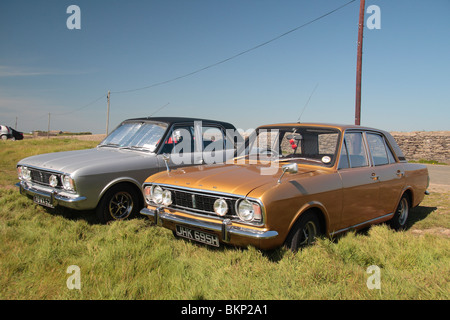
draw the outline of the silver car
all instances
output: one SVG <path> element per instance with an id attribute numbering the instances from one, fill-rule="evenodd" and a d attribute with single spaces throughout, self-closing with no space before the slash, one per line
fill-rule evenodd
<path id="1" fill-rule="evenodd" d="M 149 176 L 159 171 L 184 166 L 204 164 L 203 149 L 211 143 L 224 146 L 213 151 L 215 162 L 222 162 L 235 156 L 234 149 L 237 136 L 236 128 L 229 123 L 211 120 L 187 118 L 160 117 L 158 118 L 142 118 L 125 120 L 96 147 L 92 149 L 52 153 L 33 156 L 20 160 L 17 165 L 20 192 L 32 198 L 35 203 L 52 208 L 59 206 L 80 210 L 95 210 L 100 221 L 104 223 L 113 220 L 130 218 L 137 215 L 144 206 L 142 187 L 144 180 Z"/>

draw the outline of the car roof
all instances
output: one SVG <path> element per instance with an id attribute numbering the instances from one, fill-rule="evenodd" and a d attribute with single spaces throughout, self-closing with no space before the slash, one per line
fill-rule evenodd
<path id="1" fill-rule="evenodd" d="M 341 124 L 323 123 L 301 123 L 297 122 L 295 123 L 285 123 L 271 124 L 259 126 L 258 128 L 280 127 L 323 127 L 341 129 L 339 130 L 344 131 L 347 129 L 371 130 L 378 131 L 383 131 L 383 130 L 367 127 L 365 127 L 357 125 Z"/>
<path id="2" fill-rule="evenodd" d="M 230 123 L 222 121 L 206 119 L 201 118 L 183 117 L 144 117 L 140 118 L 134 118 L 125 120 L 122 122 L 131 121 L 144 121 L 161 122 L 166 123 L 169 125 L 176 123 L 192 122 L 196 121 L 200 121 L 211 124 L 211 123 L 215 124 L 219 124 L 226 128 L 227 129 L 235 129 L 234 125 Z"/>

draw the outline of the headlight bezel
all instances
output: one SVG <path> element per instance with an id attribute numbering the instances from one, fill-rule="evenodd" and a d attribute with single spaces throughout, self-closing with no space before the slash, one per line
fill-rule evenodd
<path id="1" fill-rule="evenodd" d="M 263 218 L 262 211 L 262 206 L 259 202 L 251 200 L 246 198 L 239 200 L 236 204 L 236 214 L 238 218 L 242 221 L 246 223 L 261 223 Z"/>
<path id="2" fill-rule="evenodd" d="M 150 193 L 152 202 L 153 202 L 158 205 L 162 204 L 162 194 L 164 190 L 158 185 L 152 185 Z"/>
<path id="3" fill-rule="evenodd" d="M 169 206 L 173 203 L 172 194 L 170 190 L 162 188 L 161 186 L 157 185 L 144 185 L 143 189 L 144 191 L 144 198 L 147 204 L 152 205 L 160 205 L 168 207 Z"/>
<path id="4" fill-rule="evenodd" d="M 18 175 L 19 179 L 25 181 L 30 182 L 31 180 L 31 170 L 26 166 L 19 166 L 17 167 Z"/>
<path id="5" fill-rule="evenodd" d="M 173 202 L 172 197 L 172 193 L 171 191 L 167 189 L 163 189 L 162 196 L 162 205 L 166 206 L 166 207 L 170 206 Z"/>
<path id="6" fill-rule="evenodd" d="M 51 176 L 50 174 L 49 181 L 49 185 L 54 188 L 58 186 L 58 177 L 56 175 L 52 174 Z"/>
<path id="7" fill-rule="evenodd" d="M 75 182 L 73 178 L 69 175 L 62 174 L 61 177 L 62 188 L 67 191 L 75 191 Z"/>
<path id="8" fill-rule="evenodd" d="M 228 205 L 225 199 L 223 198 L 219 198 L 215 200 L 213 207 L 214 212 L 219 216 L 223 217 L 224 216 L 228 213 L 229 209 Z"/>

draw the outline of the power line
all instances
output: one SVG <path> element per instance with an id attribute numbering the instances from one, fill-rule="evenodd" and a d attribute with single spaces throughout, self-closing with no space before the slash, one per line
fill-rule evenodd
<path id="1" fill-rule="evenodd" d="M 227 62 L 271 43 L 296 31 L 307 26 L 328 16 L 342 9 L 357 0 L 352 0 L 314 19 L 284 33 L 276 37 L 271 39 L 251 48 L 234 55 L 228 58 L 207 66 L 183 75 L 165 81 L 159 82 L 146 86 L 138 88 L 128 90 L 116 91 L 111 91 L 111 93 L 119 94 L 132 92 L 147 89 L 169 83 L 184 78 L 188 77 L 203 71 L 214 67 Z"/>
<path id="2" fill-rule="evenodd" d="M 53 113 L 51 114 L 57 116 L 62 116 L 74 113 L 75 112 L 79 111 L 90 106 L 95 103 L 101 99 L 105 98 L 107 95 L 105 94 L 100 97 L 81 107 L 72 111 L 70 111 L 65 113 L 61 113 L 57 114 Z"/>
<path id="3" fill-rule="evenodd" d="M 146 86 L 138 88 L 128 90 L 114 91 L 108 91 L 108 94 L 104 94 L 98 98 L 79 108 L 69 112 L 56 114 L 52 113 L 52 115 L 57 116 L 63 116 L 71 114 L 86 108 L 92 105 L 102 99 L 109 96 L 111 92 L 112 93 L 117 94 L 128 93 L 151 88 L 179 80 L 193 75 L 225 63 L 246 54 L 269 44 L 294 32 L 320 20 L 342 9 L 347 6 L 356 1 L 357 0 L 352 0 L 324 14 L 301 25 L 288 31 L 281 34 L 273 38 L 225 59 L 204 67 L 180 76 L 173 78 L 169 80 L 159 82 Z M 168 103 L 162 107 L 153 113 L 156 113 L 165 107 L 170 103 Z"/>

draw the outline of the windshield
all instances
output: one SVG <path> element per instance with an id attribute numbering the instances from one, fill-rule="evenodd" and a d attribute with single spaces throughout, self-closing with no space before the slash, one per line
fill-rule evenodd
<path id="1" fill-rule="evenodd" d="M 281 127 L 279 128 L 263 128 L 258 130 L 256 135 L 249 138 L 249 148 L 247 149 L 249 158 L 253 159 L 273 161 L 291 161 L 302 162 L 324 166 L 333 166 L 335 162 L 339 139 L 339 133 L 338 129 L 314 127 L 297 127 L 291 128 Z"/>
<path id="2" fill-rule="evenodd" d="M 99 145 L 99 147 L 103 147 L 107 146 L 110 147 L 125 148 L 155 151 L 163 135 L 167 128 L 167 124 L 143 122 L 130 122 L 126 123 L 123 123 L 107 136 Z"/>

